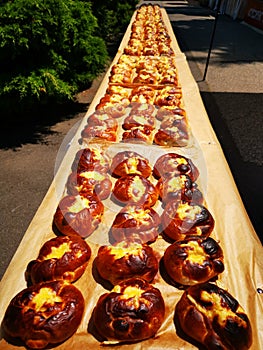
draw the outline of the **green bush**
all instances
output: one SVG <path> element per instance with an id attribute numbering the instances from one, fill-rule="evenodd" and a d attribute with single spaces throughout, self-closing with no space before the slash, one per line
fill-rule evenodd
<path id="1" fill-rule="evenodd" d="M 106 39 L 111 41 L 115 39 L 119 34 L 126 30 L 127 26 L 129 23 L 132 15 L 135 10 L 135 7 L 139 0 L 129 0 L 131 1 L 123 0 L 110 0 L 106 1 L 102 0 L 92 0 L 92 6 L 93 12 L 98 20 L 99 27 L 98 30 L 98 35 Z"/>
<path id="2" fill-rule="evenodd" d="M 94 78 L 104 69 L 108 59 L 107 48 L 104 40 L 96 35 L 98 28 L 97 20 L 92 11 L 90 2 L 73 0 L 64 1 L 60 0 L 18 0 L 1 2 L 0 9 L 0 63 L 1 67 L 0 80 L 0 107 L 2 111 L 8 109 L 21 110 L 32 105 L 51 101 L 62 102 L 74 99 L 74 94 L 89 85 Z"/>

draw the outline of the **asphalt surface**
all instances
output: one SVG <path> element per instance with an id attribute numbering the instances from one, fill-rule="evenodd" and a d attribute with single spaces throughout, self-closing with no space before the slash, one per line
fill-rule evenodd
<path id="1" fill-rule="evenodd" d="M 194 78 L 198 84 L 202 98 L 213 127 L 221 144 L 249 216 L 258 235 L 263 243 L 263 218 L 262 213 L 263 177 L 263 125 L 262 121 L 263 81 L 263 33 L 221 14 L 217 17 L 215 34 L 206 79 L 203 79 L 211 36 L 215 23 L 215 12 L 199 6 L 197 2 L 181 1 L 159 1 L 161 5 L 165 6 L 180 47 L 186 56 Z M 48 119 L 48 111 L 45 119 L 36 118 L 34 125 L 23 122 L 10 123 L 2 129 L 0 141 L 0 162 L 1 166 L 0 179 L 0 235 L 1 239 L 0 252 L 0 277 L 2 277 L 25 232 L 51 184 L 56 169 L 61 158 L 61 145 L 68 133 L 72 134 L 82 118 L 97 89 L 102 77 L 94 82 L 91 88 L 78 95 L 78 99 L 83 106 L 82 111 Z"/>

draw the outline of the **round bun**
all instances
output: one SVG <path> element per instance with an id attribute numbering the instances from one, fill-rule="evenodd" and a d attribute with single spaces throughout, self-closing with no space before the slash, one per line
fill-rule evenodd
<path id="1" fill-rule="evenodd" d="M 175 242 L 168 247 L 165 252 L 163 258 L 164 266 L 167 273 L 171 280 L 182 285 L 192 285 L 209 281 L 211 279 L 224 271 L 223 252 L 221 248 L 215 240 L 212 237 L 204 238 L 197 236 L 193 236 L 184 240 Z"/>
<path id="2" fill-rule="evenodd" d="M 180 328 L 191 338 L 202 344 L 208 349 L 220 349 L 243 350 L 248 350 L 252 342 L 252 334 L 250 322 L 247 316 L 237 300 L 225 290 L 218 287 L 210 282 L 189 287 L 184 293 L 176 306 L 175 315 L 175 319 L 179 324 Z"/>
<path id="3" fill-rule="evenodd" d="M 110 193 L 111 193 L 112 183 L 108 175 L 97 171 L 85 171 L 81 172 L 73 172 L 69 175 L 66 186 L 68 194 L 75 196 L 79 194 L 84 197 L 88 197 L 96 194 L 100 200 L 104 200 L 109 197 Z"/>
<path id="4" fill-rule="evenodd" d="M 164 178 L 160 178 L 156 186 L 158 190 L 160 198 L 165 205 L 171 200 L 176 201 L 183 201 L 192 202 L 199 204 L 203 204 L 203 196 L 197 187 L 196 183 L 193 183 L 188 175 L 180 175 Z"/>
<path id="5" fill-rule="evenodd" d="M 72 164 L 72 171 L 77 173 L 85 171 L 96 171 L 102 173 L 107 173 L 110 167 L 109 160 L 105 154 L 99 150 L 95 148 L 91 149 L 92 148 L 86 148 L 80 150 L 76 153 L 75 158 Z"/>
<path id="6" fill-rule="evenodd" d="M 165 207 L 161 217 L 162 225 L 165 235 L 173 241 L 182 240 L 191 235 L 196 235 L 204 237 L 208 237 L 211 233 L 214 227 L 214 220 L 211 214 L 206 207 L 202 205 L 191 202 L 192 203 L 186 202 L 170 201 Z"/>
<path id="7" fill-rule="evenodd" d="M 163 298 L 159 290 L 147 282 L 141 279 L 135 278 L 124 281 L 118 285 L 109 293 L 103 294 L 98 301 L 94 313 L 94 320 L 95 326 L 100 335 L 106 340 L 130 342 L 140 341 L 154 336 L 161 326 L 164 319 L 165 307 Z"/>
<path id="8" fill-rule="evenodd" d="M 188 175 L 193 182 L 198 178 L 199 174 L 198 170 L 191 160 L 181 155 L 174 153 L 168 153 L 159 157 L 155 163 L 153 170 L 154 175 L 158 178 L 163 177 L 169 177 L 184 174 Z"/>
<path id="9" fill-rule="evenodd" d="M 134 205 L 126 205 L 116 216 L 114 220 L 111 228 L 111 232 L 113 239 L 117 242 L 126 241 L 130 242 L 147 243 L 154 242 L 159 234 L 160 216 L 156 211 L 151 208 L 145 208 L 144 206 Z"/>
<path id="10" fill-rule="evenodd" d="M 87 237 L 93 233 L 100 223 L 104 210 L 104 206 L 96 195 L 89 197 L 85 198 L 80 196 L 66 196 L 59 202 L 58 206 L 54 215 L 53 223 L 60 233 L 70 236 L 80 236 L 84 238 Z"/>
<path id="11" fill-rule="evenodd" d="M 140 175 L 127 175 L 122 177 L 117 180 L 112 191 L 113 194 L 118 201 L 126 204 L 130 203 L 134 203 L 141 204 L 145 206 L 153 206 L 158 199 L 159 195 L 157 188 L 147 179 Z"/>
<path id="12" fill-rule="evenodd" d="M 152 172 L 152 170 L 148 160 L 136 152 L 130 151 L 124 151 L 118 153 L 113 157 L 112 162 L 110 168 L 111 173 L 115 176 L 120 177 L 131 174 L 137 174 L 142 176 L 146 178 L 150 176 Z"/>
<path id="13" fill-rule="evenodd" d="M 11 301 L 5 313 L 2 325 L 5 335 L 10 338 L 19 338 L 25 343 L 27 347 L 34 349 L 41 349 L 50 344 L 56 344 L 64 341 L 75 333 L 81 321 L 84 309 L 84 299 L 81 293 L 76 287 L 71 284 L 66 284 L 62 281 L 54 281 L 36 284 L 19 292 Z"/>
<path id="14" fill-rule="evenodd" d="M 102 278 L 111 282 L 111 284 L 115 285 L 126 279 L 134 277 L 139 277 L 151 283 L 158 270 L 158 261 L 152 248 L 146 244 L 140 244 L 135 242 L 131 243 L 125 242 L 121 242 L 113 246 L 102 246 L 99 248 L 96 260 L 96 266 L 99 274 Z"/>
<path id="15" fill-rule="evenodd" d="M 34 284 L 46 281 L 59 280 L 63 280 L 71 283 L 77 280 L 83 274 L 85 270 L 91 255 L 91 250 L 88 244 L 80 237 L 76 236 L 72 237 L 66 236 L 58 236 L 44 243 L 39 252 L 37 259 L 30 261 L 27 267 L 25 275 L 28 282 Z"/>

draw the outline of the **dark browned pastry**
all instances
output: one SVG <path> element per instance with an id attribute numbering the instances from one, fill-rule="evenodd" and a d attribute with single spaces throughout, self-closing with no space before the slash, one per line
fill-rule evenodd
<path id="1" fill-rule="evenodd" d="M 169 107 L 174 109 L 174 108 L 182 106 L 181 105 L 181 101 L 182 93 L 181 88 L 180 88 L 176 86 L 174 87 L 168 86 L 158 91 L 157 90 L 157 94 L 154 103 L 156 106 L 163 107 Z"/>
<path id="2" fill-rule="evenodd" d="M 207 350 L 246 350 L 250 348 L 252 341 L 252 332 L 250 322 L 245 312 L 236 299 L 227 291 L 211 283 L 205 283 L 189 287 L 184 293 L 176 306 L 175 317 L 183 331 L 191 338 L 204 345 Z"/>
<path id="3" fill-rule="evenodd" d="M 104 210 L 104 206 L 96 195 L 86 198 L 79 196 L 67 196 L 63 197 L 59 203 L 55 213 L 53 222 L 56 227 L 62 235 L 87 237 L 93 233 L 100 223 Z"/>
<path id="4" fill-rule="evenodd" d="M 58 236 L 46 242 L 40 249 L 37 259 L 30 261 L 27 267 L 25 275 L 28 282 L 34 284 L 46 281 L 59 280 L 63 280 L 71 283 L 75 281 L 80 277 L 81 277 L 85 270 L 91 255 L 91 250 L 88 244 L 80 237 Z"/>
<path id="5" fill-rule="evenodd" d="M 145 208 L 144 206 L 134 205 L 127 205 L 117 214 L 112 225 L 111 229 L 111 233 L 113 237 L 116 242 L 125 241 L 133 242 L 146 243 L 154 242 L 159 234 L 160 216 L 156 211 L 151 208 Z"/>
<path id="6" fill-rule="evenodd" d="M 165 178 L 159 178 L 158 182 L 156 186 L 158 190 L 161 200 L 165 204 L 172 200 L 174 201 L 178 201 L 193 202 L 197 204 L 203 204 L 203 196 L 201 192 L 200 192 L 196 183 L 193 183 L 188 175 L 178 175 L 174 176 Z"/>
<path id="7" fill-rule="evenodd" d="M 130 115 L 144 115 L 146 116 L 153 115 L 154 111 L 155 111 L 155 107 L 151 104 L 143 103 L 138 103 L 134 102 L 130 104 L 131 109 L 130 111 Z"/>
<path id="8" fill-rule="evenodd" d="M 123 129 L 128 130 L 138 127 L 143 126 L 145 126 L 151 130 L 153 130 L 155 127 L 155 119 L 153 115 L 148 114 L 142 115 L 144 114 L 131 114 L 125 118 L 123 122 L 122 127 Z"/>
<path id="9" fill-rule="evenodd" d="M 153 173 L 157 178 L 162 177 L 169 177 L 184 174 L 188 175 L 193 182 L 196 181 L 199 175 L 199 172 L 197 168 L 189 158 L 183 156 L 176 153 L 166 153 L 158 158 L 155 164 L 153 169 Z"/>
<path id="10" fill-rule="evenodd" d="M 67 284 L 62 281 L 53 281 L 36 284 L 19 292 L 11 301 L 5 313 L 2 326 L 6 335 L 10 338 L 19 338 L 24 342 L 27 347 L 34 349 L 42 349 L 50 345 L 61 343 L 73 335 L 76 331 L 81 321 L 84 309 L 84 299 L 80 291 L 73 284 Z"/>
<path id="11" fill-rule="evenodd" d="M 124 280 L 135 277 L 139 277 L 151 283 L 158 270 L 158 261 L 152 248 L 146 244 L 123 242 L 121 242 L 112 246 L 102 246 L 99 248 L 96 260 L 96 266 L 100 276 L 104 279 L 110 281 L 114 286 Z"/>
<path id="12" fill-rule="evenodd" d="M 116 142 L 117 138 L 117 133 L 115 127 L 114 128 L 108 127 L 107 122 L 102 125 L 95 126 L 89 125 L 85 126 L 81 133 L 82 138 L 91 140 L 95 139 L 99 139 L 106 140 L 112 142 Z"/>
<path id="13" fill-rule="evenodd" d="M 104 110 L 99 110 L 95 112 L 88 117 L 87 124 L 89 126 L 97 127 L 98 126 L 105 126 L 106 124 L 107 128 L 108 128 L 116 131 L 118 127 L 118 122 L 117 124 L 116 118 L 114 118 Z"/>
<path id="14" fill-rule="evenodd" d="M 147 126 L 139 126 L 137 127 L 131 128 L 131 129 L 124 132 L 123 131 L 122 137 L 122 141 L 125 142 L 141 142 L 145 143 L 152 144 L 153 140 L 153 136 L 152 129 Z"/>
<path id="15" fill-rule="evenodd" d="M 126 204 L 130 204 L 134 203 L 141 204 L 148 207 L 154 205 L 158 199 L 159 195 L 157 188 L 146 178 L 140 175 L 130 174 L 132 175 L 126 175 L 121 177 L 116 181 L 112 192 L 116 199 L 121 202 Z"/>
<path id="16" fill-rule="evenodd" d="M 189 138 L 189 136 L 187 132 L 183 129 L 177 126 L 171 126 L 173 127 L 165 128 L 160 128 L 156 133 L 154 136 L 154 143 L 161 146 L 172 147 L 184 147 L 188 144 Z"/>
<path id="17" fill-rule="evenodd" d="M 194 285 L 194 284 L 206 282 L 213 278 L 224 271 L 223 252 L 218 243 L 211 237 L 204 238 L 197 236 L 192 236 L 184 240 L 175 242 L 166 249 L 163 259 L 165 269 L 171 279 L 175 282 L 182 285 Z"/>
<path id="18" fill-rule="evenodd" d="M 103 294 L 98 301 L 94 311 L 94 320 L 95 326 L 100 335 L 106 340 L 110 341 L 129 342 L 139 341 L 153 337 L 157 332 L 163 323 L 165 312 L 165 307 L 163 298 L 159 290 L 144 280 L 138 278 L 135 278 L 124 281 L 115 287 L 111 292 Z"/>
<path id="19" fill-rule="evenodd" d="M 110 172 L 114 175 L 120 177 L 131 174 L 137 174 L 142 176 L 145 178 L 149 177 L 152 173 L 152 169 L 149 163 L 148 159 L 147 159 L 136 152 L 132 151 L 121 151 L 123 152 L 119 152 L 113 157 L 112 162 L 110 168 Z"/>
<path id="20" fill-rule="evenodd" d="M 93 195 L 97 195 L 100 200 L 105 200 L 111 194 L 112 183 L 110 179 L 109 175 L 96 171 L 84 171 L 79 173 L 73 172 L 69 175 L 66 185 L 67 191 L 69 195 L 73 195 L 75 196 L 79 194 L 84 197 L 89 197 Z"/>
<path id="21" fill-rule="evenodd" d="M 161 217 L 163 230 L 166 236 L 172 240 L 176 241 L 178 240 L 182 240 L 191 235 L 196 235 L 204 237 L 208 237 L 211 233 L 214 227 L 214 220 L 210 212 L 202 205 L 191 202 L 180 202 L 171 200 L 165 207 Z"/>
<path id="22" fill-rule="evenodd" d="M 110 167 L 109 159 L 108 158 L 104 153 L 99 150 L 95 148 L 83 148 L 85 149 L 80 149 L 76 154 L 75 158 L 72 165 L 72 171 L 77 173 L 85 171 L 96 171 L 102 173 L 107 173 Z"/>

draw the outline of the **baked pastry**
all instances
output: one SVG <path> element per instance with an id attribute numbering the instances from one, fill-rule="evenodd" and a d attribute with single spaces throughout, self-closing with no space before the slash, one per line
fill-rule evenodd
<path id="1" fill-rule="evenodd" d="M 146 244 L 141 244 L 134 242 L 130 243 L 125 241 L 114 245 L 100 246 L 96 259 L 96 265 L 98 273 L 103 279 L 108 280 L 111 284 L 115 285 L 124 280 L 135 277 L 139 277 L 151 283 L 158 270 L 158 261 L 152 248 Z"/>
<path id="2" fill-rule="evenodd" d="M 104 210 L 104 206 L 97 196 L 95 195 L 86 198 L 79 196 L 66 196 L 61 199 L 54 215 L 53 222 L 55 226 L 60 233 L 64 235 L 73 236 L 80 236 L 84 238 L 90 236 L 96 229 L 100 223 Z"/>
<path id="3" fill-rule="evenodd" d="M 167 86 L 162 89 L 158 90 L 157 89 L 157 94 L 155 98 L 154 104 L 157 106 L 162 107 L 167 107 L 172 108 L 181 107 L 182 102 L 181 97 L 182 99 L 182 91 L 180 87 L 176 86 Z"/>
<path id="4" fill-rule="evenodd" d="M 38 257 L 34 260 L 30 261 L 27 267 L 25 275 L 28 282 L 34 284 L 46 281 L 61 280 L 72 283 L 82 276 L 86 268 L 91 255 L 91 250 L 88 244 L 80 237 L 60 236 L 53 238 L 44 243 L 39 252 Z"/>
<path id="5" fill-rule="evenodd" d="M 165 178 L 159 178 L 156 186 L 158 190 L 161 200 L 165 206 L 169 201 L 173 200 L 174 201 L 178 201 L 193 202 L 197 204 L 203 204 L 203 196 L 196 183 L 192 182 L 188 175 L 179 175 Z"/>
<path id="6" fill-rule="evenodd" d="M 252 340 L 252 332 L 250 322 L 245 312 L 236 299 L 227 291 L 211 283 L 206 283 L 189 287 L 183 294 L 176 306 L 175 313 L 175 318 L 178 325 L 183 331 L 187 335 L 191 338 L 204 345 L 206 349 L 212 350 L 214 349 L 237 350 L 247 350 L 251 346 Z"/>
<path id="7" fill-rule="evenodd" d="M 146 178 L 150 176 L 152 172 L 152 169 L 149 163 L 148 159 L 147 159 L 136 152 L 132 151 L 121 151 L 123 152 L 118 152 L 113 158 L 111 163 L 110 170 L 111 174 L 115 176 L 120 177 L 131 174 L 137 174 L 142 176 Z"/>
<path id="8" fill-rule="evenodd" d="M 91 125 L 86 125 L 82 131 L 81 134 L 82 138 L 85 139 L 91 140 L 96 139 L 106 140 L 110 142 L 116 142 L 117 138 L 117 132 L 115 126 L 113 127 L 109 127 L 106 122 L 105 124 L 95 126 Z"/>
<path id="9" fill-rule="evenodd" d="M 170 245 L 165 251 L 163 258 L 164 267 L 171 280 L 182 285 L 192 285 L 209 281 L 220 273 L 224 272 L 223 252 L 220 246 L 213 238 L 209 237 L 205 238 L 197 236 L 193 236 L 180 241 L 177 241 Z"/>
<path id="10" fill-rule="evenodd" d="M 161 146 L 170 147 L 183 147 L 187 146 L 189 139 L 189 137 L 188 132 L 181 128 L 177 126 L 173 126 L 165 128 L 160 127 L 159 130 L 155 133 L 154 138 L 154 143 Z"/>
<path id="11" fill-rule="evenodd" d="M 126 241 L 130 242 L 147 243 L 154 242 L 159 234 L 160 216 L 154 209 L 150 208 L 146 208 L 143 206 L 133 204 L 135 205 L 126 205 L 116 216 L 113 222 L 111 229 L 111 234 L 115 242 Z"/>
<path id="12" fill-rule="evenodd" d="M 163 231 L 167 237 L 174 241 L 182 240 L 191 235 L 196 235 L 204 237 L 208 237 L 211 233 L 214 227 L 214 219 L 208 209 L 202 205 L 191 202 L 180 202 L 171 200 L 165 207 L 161 217 Z"/>
<path id="13" fill-rule="evenodd" d="M 85 149 L 80 149 L 76 154 L 71 168 L 73 172 L 75 172 L 79 173 L 85 171 L 96 171 L 102 173 L 107 173 L 110 167 L 110 165 L 109 158 L 101 151 L 95 148 L 83 148 Z"/>
<path id="14" fill-rule="evenodd" d="M 164 177 L 169 177 L 184 174 L 188 175 L 193 182 L 196 181 L 199 175 L 199 172 L 197 168 L 190 159 L 184 156 L 180 155 L 176 153 L 166 153 L 158 158 L 155 163 L 153 169 L 153 173 L 157 178 Z"/>
<path id="15" fill-rule="evenodd" d="M 99 299 L 94 310 L 94 323 L 98 332 L 106 341 L 121 342 L 134 342 L 139 341 L 153 337 L 157 332 L 163 323 L 165 312 L 165 307 L 163 298 L 160 291 L 155 287 L 143 280 L 138 278 L 134 278 L 126 280 L 115 286 L 111 292 L 103 294 Z"/>
<path id="16" fill-rule="evenodd" d="M 88 117 L 87 124 L 89 126 L 97 127 L 98 126 L 106 126 L 106 127 L 116 131 L 118 127 L 118 124 L 115 118 L 113 118 L 108 112 L 107 114 L 106 110 L 101 109 L 103 110 L 98 110 L 96 111 Z"/>
<path id="17" fill-rule="evenodd" d="M 67 284 L 62 281 L 53 281 L 51 282 L 45 282 L 33 285 L 19 292 L 10 302 L 5 313 L 2 325 L 6 337 L 13 338 L 19 338 L 24 342 L 26 346 L 32 349 L 41 349 L 45 348 L 49 345 L 54 345 L 62 342 L 73 335 L 77 329 L 81 321 L 84 309 L 84 299 L 80 291 L 73 284 Z"/>
<path id="18" fill-rule="evenodd" d="M 156 114 L 156 118 L 161 121 L 162 121 L 165 119 L 170 119 L 182 120 L 186 120 L 186 113 L 184 109 L 178 107 L 173 109 L 167 109 L 164 107 L 159 107 Z"/>
<path id="19" fill-rule="evenodd" d="M 131 90 L 130 101 L 132 103 L 134 102 L 144 104 L 154 104 L 155 94 L 155 89 L 151 87 L 147 86 L 139 86 Z"/>
<path id="20" fill-rule="evenodd" d="M 75 173 L 77 172 L 72 172 L 69 176 L 67 180 L 66 186 L 68 194 L 74 196 L 79 195 L 85 197 L 89 197 L 93 195 L 97 195 L 100 200 L 104 200 L 109 197 L 110 193 L 111 193 L 112 183 L 108 174 L 102 173 L 97 171 L 93 171 L 89 170 L 90 171 L 86 171 Z"/>
<path id="21" fill-rule="evenodd" d="M 149 126 L 143 125 L 145 126 L 140 126 L 132 128 L 122 133 L 122 141 L 125 142 L 137 143 L 141 142 L 145 143 L 152 144 L 153 140 L 153 135 L 152 128 L 147 127 Z"/>
<path id="22" fill-rule="evenodd" d="M 114 187 L 112 191 L 113 195 L 119 202 L 127 204 L 135 203 L 144 205 L 146 207 L 154 205 L 158 199 L 159 195 L 157 188 L 146 178 L 140 175 L 134 174 L 130 174 L 121 177 L 116 181 Z"/>
<path id="23" fill-rule="evenodd" d="M 153 115 L 155 111 L 155 106 L 151 105 L 153 104 L 141 103 L 134 102 L 130 104 L 131 109 L 129 114 L 132 115 L 141 115 L 146 116 Z"/>
<path id="24" fill-rule="evenodd" d="M 155 128 L 155 118 L 153 115 L 149 114 L 141 114 L 139 113 L 137 114 L 134 113 L 129 115 L 124 119 L 122 126 L 123 129 L 128 130 L 138 127 L 143 126 L 145 126 L 151 130 L 154 130 Z"/>

